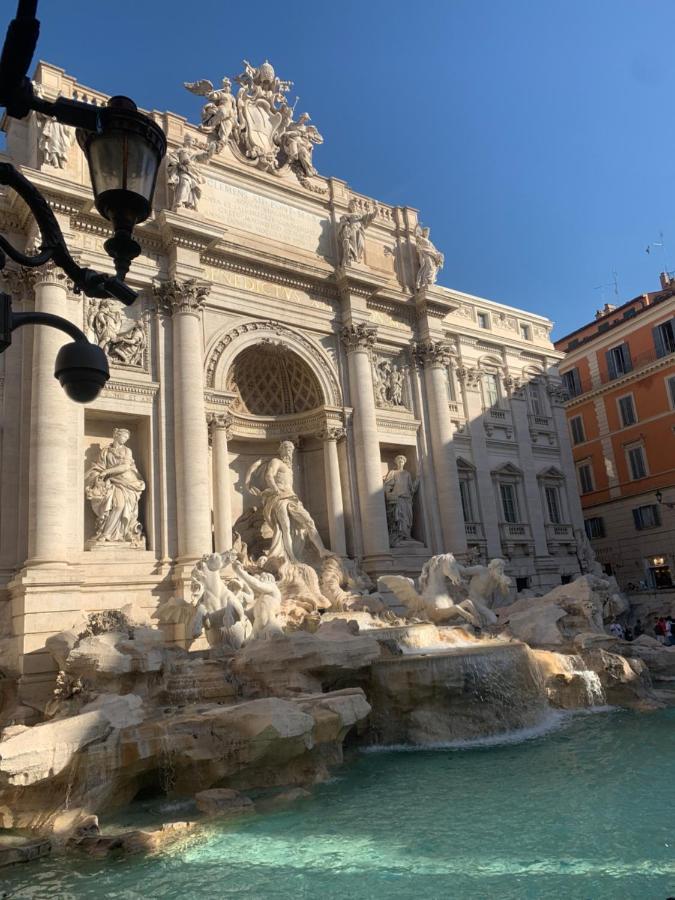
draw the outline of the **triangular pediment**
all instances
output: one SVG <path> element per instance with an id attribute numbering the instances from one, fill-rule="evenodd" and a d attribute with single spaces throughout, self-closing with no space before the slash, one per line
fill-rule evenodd
<path id="1" fill-rule="evenodd" d="M 549 466 L 539 472 L 537 476 L 539 479 L 564 480 L 564 473 L 558 468 L 554 466 Z"/>
<path id="2" fill-rule="evenodd" d="M 462 457 L 457 457 L 457 468 L 461 471 L 466 471 L 475 472 L 476 468 L 474 464 Z"/>
<path id="3" fill-rule="evenodd" d="M 505 475 L 509 476 L 522 477 L 523 473 L 521 469 L 511 462 L 508 462 L 492 470 L 492 475 Z"/>

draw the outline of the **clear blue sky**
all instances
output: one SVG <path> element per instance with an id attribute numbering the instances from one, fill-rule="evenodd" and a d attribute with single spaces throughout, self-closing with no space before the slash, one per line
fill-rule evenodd
<path id="1" fill-rule="evenodd" d="M 84 83 L 110 93 L 129 94 L 141 107 L 172 110 L 197 123 L 201 101 L 184 91 L 182 81 L 237 75 L 244 57 L 257 65 L 267 56 L 281 77 L 294 80 L 300 110 L 308 110 L 326 141 L 314 154 L 320 172 L 342 178 L 356 189 L 386 202 L 417 207 L 447 261 L 439 281 L 446 285 L 553 317 L 557 337 L 588 320 L 601 301 L 620 302 L 657 286 L 664 259 L 659 247 L 648 257 L 644 248 L 664 231 L 668 265 L 675 269 L 675 3 L 670 0 L 433 0 L 367 0 L 256 2 L 121 0 L 111 3 L 88 0 L 41 1 L 39 12 L 43 26 L 37 56 L 61 66 Z M 595 287 L 611 282 L 616 270 L 620 297 Z"/>

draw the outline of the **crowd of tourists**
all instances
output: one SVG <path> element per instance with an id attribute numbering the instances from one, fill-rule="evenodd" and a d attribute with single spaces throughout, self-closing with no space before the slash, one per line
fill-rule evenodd
<path id="1" fill-rule="evenodd" d="M 675 646 L 675 620 L 670 616 L 658 616 L 654 617 L 654 621 L 653 632 L 656 639 L 667 646 Z M 615 619 L 609 626 L 609 632 L 615 637 L 624 640 L 631 641 L 639 637 L 645 633 L 644 627 L 641 619 L 637 619 L 635 626 L 623 625 Z"/>

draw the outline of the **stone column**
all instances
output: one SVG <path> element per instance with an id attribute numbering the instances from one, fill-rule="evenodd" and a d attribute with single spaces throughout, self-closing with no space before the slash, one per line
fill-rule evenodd
<path id="1" fill-rule="evenodd" d="M 345 428 L 331 426 L 322 431 L 318 436 L 323 442 L 324 471 L 326 484 L 326 500 L 329 526 L 330 548 L 333 553 L 343 557 L 347 555 L 346 542 L 345 520 L 340 471 L 337 442 L 345 437 Z"/>
<path id="2" fill-rule="evenodd" d="M 467 544 L 462 512 L 458 473 L 452 439 L 452 431 L 450 419 L 447 370 L 450 360 L 450 347 L 442 341 L 427 340 L 417 344 L 415 350 L 417 360 L 424 370 L 424 383 L 429 415 L 430 438 L 441 523 L 444 551 L 458 554 L 467 553 Z"/>
<path id="3" fill-rule="evenodd" d="M 492 480 L 490 460 L 487 444 L 485 426 L 485 413 L 483 409 L 480 385 L 480 373 L 476 368 L 463 365 L 456 370 L 458 380 L 462 388 L 466 413 L 467 426 L 470 430 L 473 461 L 476 468 L 476 488 L 486 543 L 486 552 L 489 559 L 503 556 L 499 526 L 500 516 Z"/>
<path id="4" fill-rule="evenodd" d="M 202 308 L 209 289 L 208 285 L 195 279 L 180 280 L 173 279 L 155 285 L 153 290 L 157 303 L 173 316 L 173 357 L 174 433 L 176 480 L 178 562 L 188 563 L 211 551 L 212 541 L 209 488 L 208 441 L 206 416 L 204 403 L 203 344 L 201 321 Z"/>
<path id="5" fill-rule="evenodd" d="M 232 548 L 232 524 L 231 483 L 229 467 L 228 441 L 231 436 L 232 415 L 228 413 L 223 414 L 209 414 L 208 419 L 210 430 L 212 447 L 213 494 L 214 516 L 214 528 L 215 548 L 218 553 Z"/>
<path id="6" fill-rule="evenodd" d="M 537 478 L 536 466 L 532 446 L 528 416 L 528 409 L 524 386 L 514 379 L 507 381 L 511 402 L 511 408 L 520 462 L 523 472 L 523 486 L 528 513 L 527 520 L 530 525 L 536 557 L 549 556 L 546 533 L 544 512 L 542 508 L 542 499 Z"/>
<path id="7" fill-rule="evenodd" d="M 563 473 L 565 477 L 565 489 L 568 508 L 572 523 L 576 529 L 584 529 L 584 517 L 578 490 L 575 464 L 565 407 L 565 403 L 568 398 L 567 393 L 560 382 L 549 382 L 547 389 L 557 436 Z"/>
<path id="8" fill-rule="evenodd" d="M 376 329 L 365 322 L 344 327 L 341 336 L 347 352 L 350 392 L 353 409 L 353 428 L 364 553 L 366 558 L 389 556 L 390 552 L 380 457 L 380 451 L 372 377 L 370 354 L 376 335 Z"/>
<path id="9" fill-rule="evenodd" d="M 55 360 L 60 347 L 72 340 L 60 330 L 42 325 L 33 327 L 33 344 L 31 384 L 30 447 L 30 476 L 28 490 L 28 565 L 67 564 L 71 548 L 74 519 L 73 491 L 78 487 L 70 482 L 69 468 L 72 455 L 77 452 L 79 435 L 75 431 L 75 404 L 69 399 L 54 375 Z M 68 318 L 67 277 L 59 268 L 49 264 L 37 271 L 35 286 L 35 311 Z"/>

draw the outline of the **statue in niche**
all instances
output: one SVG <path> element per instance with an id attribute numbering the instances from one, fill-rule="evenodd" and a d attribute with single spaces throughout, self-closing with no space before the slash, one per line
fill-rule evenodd
<path id="1" fill-rule="evenodd" d="M 61 123 L 54 117 L 37 113 L 37 120 L 40 132 L 38 142 L 38 147 L 42 154 L 44 164 L 63 169 L 66 165 L 69 150 L 75 134 L 75 128 Z M 41 84 L 33 82 L 33 86 L 36 96 L 43 98 L 43 89 Z"/>
<path id="2" fill-rule="evenodd" d="M 378 406 L 385 407 L 390 406 L 401 407 L 405 405 L 403 400 L 404 376 L 400 366 L 393 364 L 390 360 L 380 358 L 375 361 L 374 370 L 376 401 Z"/>
<path id="3" fill-rule="evenodd" d="M 308 542 L 321 558 L 331 554 L 324 545 L 312 518 L 294 491 L 293 482 L 293 457 L 295 449 L 291 441 L 282 441 L 279 447 L 279 455 L 263 463 L 261 459 L 251 467 L 246 478 L 246 485 L 250 493 L 261 498 L 263 519 L 268 533 L 271 537 L 271 544 L 266 552 L 267 558 L 278 557 L 292 563 L 302 563 Z M 252 482 L 255 475 L 262 481 L 262 489 Z"/>
<path id="4" fill-rule="evenodd" d="M 422 290 L 431 286 L 436 283 L 438 272 L 444 267 L 444 255 L 435 247 L 429 236 L 431 230 L 427 227 L 422 228 L 417 224 L 415 235 L 419 267 L 416 279 L 416 290 Z"/>
<path id="5" fill-rule="evenodd" d="M 95 537 L 89 542 L 92 546 L 108 543 L 127 545 L 141 549 L 145 549 L 145 540 L 141 524 L 138 519 L 140 497 L 146 486 L 138 471 L 130 448 L 126 446 L 131 434 L 127 428 L 114 428 L 112 442 L 100 450 L 98 459 L 85 474 L 85 496 L 90 503 L 96 519 Z"/>
<path id="6" fill-rule="evenodd" d="M 391 546 L 393 547 L 412 540 L 413 512 L 413 500 L 419 485 L 419 479 L 414 479 L 410 472 L 405 469 L 407 460 L 404 454 L 400 454 L 395 457 L 394 468 L 390 469 L 384 478 L 384 492 L 386 504 L 387 520 Z"/>
<path id="7" fill-rule="evenodd" d="M 277 585 L 273 574 L 266 572 L 260 573 L 257 577 L 246 572 L 241 563 L 234 559 L 232 566 L 238 577 L 251 592 L 253 597 L 252 607 L 253 611 L 253 619 L 252 638 L 268 640 L 284 633 L 279 618 L 281 613 L 282 595 Z"/>
<path id="8" fill-rule="evenodd" d="M 205 149 L 199 148 L 191 134 L 185 134 L 183 147 L 169 153 L 167 159 L 167 181 L 173 192 L 172 210 L 176 211 L 182 207 L 196 211 L 201 194 L 201 186 L 205 180 L 200 172 L 198 163 L 207 161 L 215 151 L 217 145 L 211 144 Z"/>
<path id="9" fill-rule="evenodd" d="M 314 145 L 323 143 L 323 137 L 313 125 L 305 125 L 310 119 L 309 113 L 303 113 L 296 122 L 290 122 L 282 134 L 280 139 L 281 147 L 284 152 L 291 167 L 297 167 L 305 176 L 310 177 L 317 174 L 312 161 L 312 156 Z"/>
<path id="10" fill-rule="evenodd" d="M 214 152 L 221 152 L 228 142 L 233 133 L 238 136 L 237 106 L 231 90 L 231 79 L 223 77 L 220 89 L 215 90 L 211 81 L 205 79 L 192 83 L 184 83 L 185 88 L 194 94 L 206 97 L 207 102 L 202 109 L 200 130 L 209 135 L 208 142 L 215 145 Z"/>
<path id="11" fill-rule="evenodd" d="M 376 218 L 378 209 L 376 204 L 368 213 L 357 213 L 352 202 L 349 214 L 342 215 L 338 224 L 339 250 L 339 257 L 341 266 L 346 267 L 353 263 L 358 263 L 362 261 L 365 247 L 365 231 Z"/>

